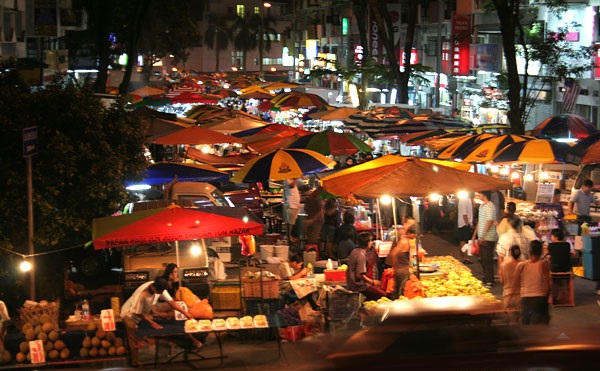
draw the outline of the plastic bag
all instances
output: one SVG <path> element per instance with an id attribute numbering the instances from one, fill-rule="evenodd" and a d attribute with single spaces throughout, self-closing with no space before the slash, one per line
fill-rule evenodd
<path id="1" fill-rule="evenodd" d="M 461 251 L 464 253 L 468 253 L 466 254 L 470 256 L 475 255 L 479 255 L 479 247 L 476 241 L 477 240 L 469 240 L 467 243 L 462 246 Z"/>
<path id="2" fill-rule="evenodd" d="M 480 251 L 479 244 L 478 246 L 477 240 L 473 240 L 469 242 L 472 242 L 469 255 L 479 255 Z"/>

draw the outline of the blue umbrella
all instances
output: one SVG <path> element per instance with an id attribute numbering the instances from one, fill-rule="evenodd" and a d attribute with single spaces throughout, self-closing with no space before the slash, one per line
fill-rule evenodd
<path id="1" fill-rule="evenodd" d="M 180 181 L 212 182 L 227 181 L 229 177 L 228 173 L 219 170 L 213 166 L 209 165 L 189 164 L 170 162 L 159 162 L 148 167 L 144 173 L 140 175 L 141 181 L 129 180 L 124 183 L 128 186 L 142 183 L 150 185 L 156 185 L 168 183 L 176 179 Z"/>

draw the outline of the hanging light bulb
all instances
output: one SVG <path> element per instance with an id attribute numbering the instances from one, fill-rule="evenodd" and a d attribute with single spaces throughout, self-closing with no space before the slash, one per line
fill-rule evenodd
<path id="1" fill-rule="evenodd" d="M 29 272 L 32 268 L 32 266 L 30 262 L 26 260 L 23 260 L 20 264 L 20 270 L 23 272 Z"/>

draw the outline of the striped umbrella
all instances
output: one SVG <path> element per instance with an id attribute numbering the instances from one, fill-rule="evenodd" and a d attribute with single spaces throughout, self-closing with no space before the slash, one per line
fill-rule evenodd
<path id="1" fill-rule="evenodd" d="M 336 162 L 314 151 L 303 149 L 279 149 L 264 154 L 247 162 L 230 180 L 238 183 L 242 182 L 246 183 L 259 182 L 270 180 L 284 180 L 290 178 L 298 178 L 308 174 L 312 174 L 334 166 Z"/>
<path id="2" fill-rule="evenodd" d="M 533 129 L 530 134 L 535 137 L 558 138 L 575 138 L 579 139 L 584 138 L 594 133 L 598 132 L 594 125 L 590 123 L 587 119 L 581 116 L 572 114 L 560 114 L 562 115 L 552 116 L 544 120 Z"/>
<path id="3" fill-rule="evenodd" d="M 494 137 L 494 134 L 485 133 L 474 135 L 468 135 L 464 137 L 457 140 L 452 141 L 446 148 L 442 149 L 436 158 L 443 159 L 452 159 L 458 157 L 457 153 L 477 143 L 486 139 Z"/>
<path id="4" fill-rule="evenodd" d="M 569 144 L 547 139 L 535 139 L 516 142 L 508 145 L 492 158 L 492 162 L 497 163 L 526 163 L 537 164 L 564 163 L 566 152 L 571 148 Z"/>
<path id="5" fill-rule="evenodd" d="M 433 114 L 431 115 L 415 116 L 413 119 L 417 121 L 421 121 L 430 123 L 436 125 L 437 128 L 447 130 L 449 131 L 454 130 L 463 130 L 473 127 L 470 123 L 457 119 L 453 117 L 439 114 Z"/>
<path id="6" fill-rule="evenodd" d="M 382 135 L 399 134 L 422 132 L 434 130 L 438 129 L 436 125 L 426 121 L 419 121 L 414 119 L 402 119 L 398 121 L 394 124 L 385 126 L 376 131 L 376 136 Z M 358 126 L 363 128 L 363 123 Z"/>
<path id="7" fill-rule="evenodd" d="M 462 158 L 464 162 L 484 162 L 489 161 L 498 153 L 508 145 L 517 142 L 532 140 L 536 138 L 529 136 L 508 134 L 506 135 L 501 135 L 486 139 L 467 148 L 457 153 L 457 157 Z"/>
<path id="8" fill-rule="evenodd" d="M 360 152 L 368 153 L 372 152 L 372 148 L 352 134 L 346 133 L 338 133 L 331 130 L 327 130 L 321 132 L 305 135 L 299 138 L 288 146 L 288 148 L 300 148 L 312 150 L 324 155 L 348 155 Z"/>
<path id="9" fill-rule="evenodd" d="M 301 108 L 317 106 L 318 107 L 326 106 L 327 102 L 317 94 L 309 93 L 305 93 L 291 92 L 289 93 L 284 93 L 274 97 L 271 101 L 273 104 L 272 110 L 280 110 Z"/>

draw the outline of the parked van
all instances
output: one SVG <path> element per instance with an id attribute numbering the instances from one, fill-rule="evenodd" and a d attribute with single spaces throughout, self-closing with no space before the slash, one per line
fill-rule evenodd
<path id="1" fill-rule="evenodd" d="M 138 211 L 153 209 L 164 207 L 174 204 L 184 207 L 222 206 L 234 207 L 235 205 L 215 186 L 211 184 L 202 182 L 179 182 L 172 185 L 165 191 L 167 195 L 161 199 L 155 200 L 147 200 L 130 203 L 124 208 L 124 213 L 132 213 Z"/>

